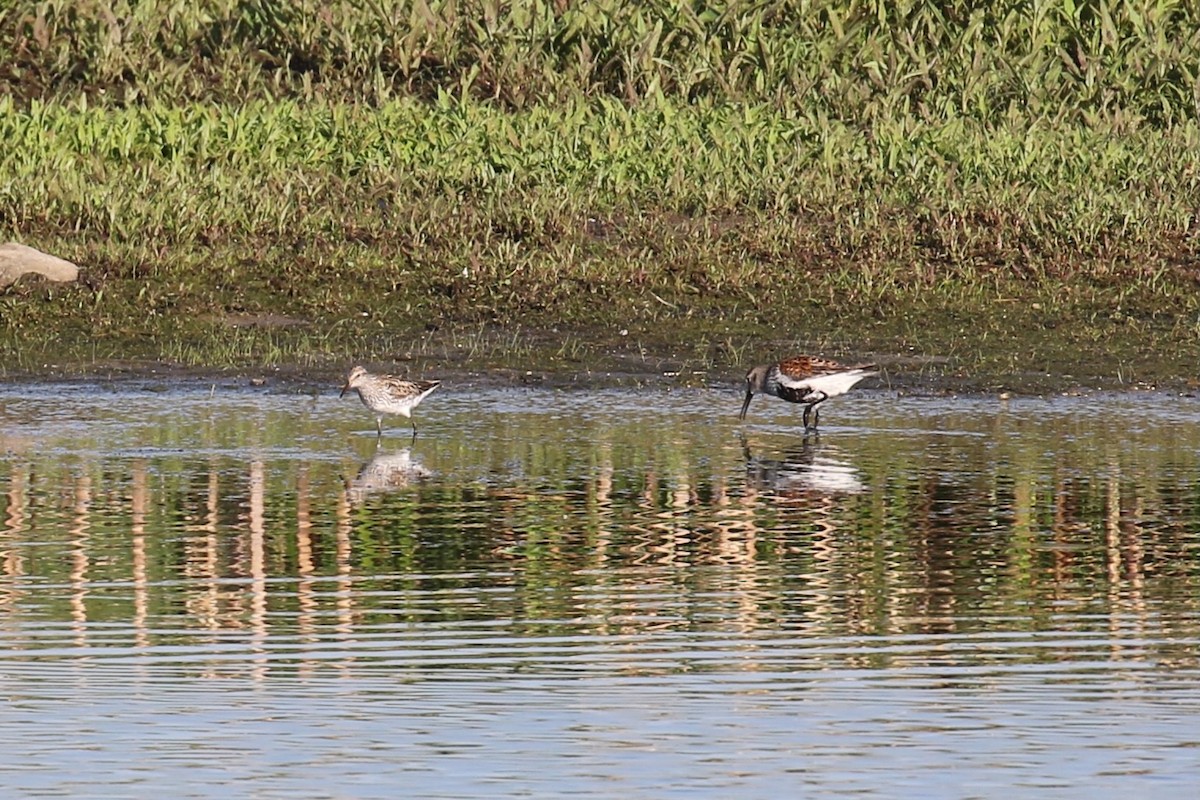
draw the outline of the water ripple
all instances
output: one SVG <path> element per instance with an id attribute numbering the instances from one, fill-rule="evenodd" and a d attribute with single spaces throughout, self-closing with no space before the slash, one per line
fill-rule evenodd
<path id="1" fill-rule="evenodd" d="M 1059 398 L 899 398 L 870 389 L 839 400 L 820 436 L 805 438 L 787 404 L 764 402 L 748 425 L 736 422 L 737 391 L 449 391 L 423 415 L 420 440 L 390 431 L 377 443 L 372 420 L 331 390 L 314 396 L 202 387 L 163 392 L 72 385 L 52 404 L 0 386 L 0 691 L 7 700 L 0 776 L 13 796 L 172 797 L 226 797 L 232 786 L 253 786 L 258 797 L 671 796 L 879 795 L 957 798 L 1019 792 L 1039 797 L 1193 795 L 1200 658 L 1200 407 L 1154 394 Z"/>

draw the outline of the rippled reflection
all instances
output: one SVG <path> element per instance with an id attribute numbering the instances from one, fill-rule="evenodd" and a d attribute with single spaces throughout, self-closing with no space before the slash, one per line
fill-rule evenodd
<path id="1" fill-rule="evenodd" d="M 747 469 L 747 483 L 757 489 L 775 492 L 780 498 L 811 499 L 831 494 L 860 492 L 865 490 L 857 469 L 838 451 L 835 445 L 822 445 L 818 437 L 806 436 L 798 443 L 789 444 L 783 451 L 756 456 L 752 454 L 748 441 L 743 434 L 741 438 Z"/>
<path id="2" fill-rule="evenodd" d="M 684 675 L 738 676 L 740 693 L 787 692 L 859 671 L 920 690 L 1004 685 L 1011 675 L 1027 688 L 1061 684 L 1125 692 L 1144 675 L 1197 703 L 1200 602 L 1200 415 L 1174 397 L 1111 397 L 995 402 L 986 399 L 904 401 L 865 392 L 819 438 L 800 435 L 787 409 L 766 410 L 755 426 L 736 423 L 736 397 L 720 393 L 447 391 L 417 440 L 364 434 L 353 408 L 319 397 L 233 390 L 157 393 L 128 389 L 113 396 L 65 386 L 53 409 L 12 392 L 1 407 L 0 664 L 22 679 L 0 682 L 9 696 L 33 699 L 64 680 L 61 668 L 84 694 L 111 685 L 97 665 L 134 665 L 143 679 L 164 673 L 188 679 L 424 680 L 475 675 L 654 679 L 661 690 L 689 686 Z"/>

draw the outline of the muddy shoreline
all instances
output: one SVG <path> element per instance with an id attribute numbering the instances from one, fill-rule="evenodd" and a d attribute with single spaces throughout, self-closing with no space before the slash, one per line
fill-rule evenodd
<path id="1" fill-rule="evenodd" d="M 457 388 L 531 387 L 567 390 L 626 388 L 660 391 L 701 388 L 739 391 L 745 371 L 755 363 L 702 365 L 666 347 L 657 351 L 591 353 L 587 359 L 550 359 L 543 354 L 494 352 L 476 364 L 464 356 L 442 355 L 383 358 L 347 358 L 320 365 L 289 363 L 225 367 L 197 366 L 147 358 L 113 359 L 83 363 L 67 359 L 49 360 L 38 369 L 7 369 L 0 378 L 2 384 L 47 384 L 140 385 L 151 391 L 168 391 L 180 388 L 256 389 L 311 394 L 338 388 L 350 366 L 360 362 L 372 369 L 411 377 L 438 378 Z M 1131 378 L 1101 368 L 1081 369 L 1080 362 L 1045 371 L 1006 372 L 946 356 L 875 352 L 831 354 L 846 363 L 878 363 L 881 374 L 864 382 L 861 388 L 892 391 L 900 395 L 1040 395 L 1103 392 L 1158 391 L 1194 397 L 1200 389 L 1200 380 L 1176 359 L 1164 358 L 1140 364 L 1139 377 Z M 803 350 L 774 349 L 780 356 Z"/>

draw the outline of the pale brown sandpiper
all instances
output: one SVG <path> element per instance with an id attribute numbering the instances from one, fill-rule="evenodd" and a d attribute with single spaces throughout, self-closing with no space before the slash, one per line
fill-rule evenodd
<path id="1" fill-rule="evenodd" d="M 378 436 L 382 437 L 382 419 L 385 414 L 399 414 L 409 419 L 413 429 L 413 440 L 417 435 L 417 429 L 411 413 L 423 399 L 440 385 L 442 381 L 413 381 L 386 374 L 372 374 L 361 366 L 354 366 L 340 392 L 341 398 L 351 389 L 357 391 L 362 403 L 376 415 Z"/>
<path id="2" fill-rule="evenodd" d="M 862 379 L 877 374 L 874 363 L 848 367 L 828 359 L 809 356 L 794 356 L 772 364 L 757 366 L 749 370 L 746 376 L 746 393 L 739 418 L 744 419 L 754 394 L 761 393 L 778 397 L 788 402 L 805 404 L 803 419 L 806 432 L 816 431 L 819 421 L 819 405 L 829 398 L 844 394 Z M 811 412 L 813 425 L 808 425 Z"/>

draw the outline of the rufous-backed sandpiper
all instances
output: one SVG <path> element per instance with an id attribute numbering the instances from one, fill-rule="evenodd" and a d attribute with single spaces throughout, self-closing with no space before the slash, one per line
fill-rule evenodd
<path id="1" fill-rule="evenodd" d="M 744 420 L 753 395 L 760 393 L 778 397 L 788 402 L 804 404 L 803 422 L 806 431 L 816 431 L 819 423 L 819 405 L 829 398 L 842 395 L 864 378 L 877 374 L 874 363 L 848 367 L 828 359 L 804 355 L 791 357 L 775 363 L 753 367 L 746 375 L 746 392 L 739 418 Z M 810 413 L 813 421 L 810 427 Z"/>

